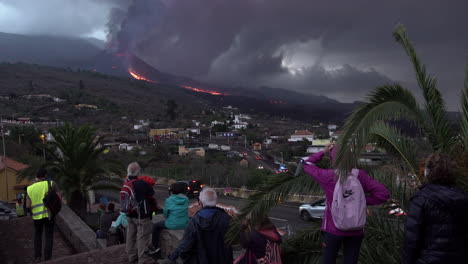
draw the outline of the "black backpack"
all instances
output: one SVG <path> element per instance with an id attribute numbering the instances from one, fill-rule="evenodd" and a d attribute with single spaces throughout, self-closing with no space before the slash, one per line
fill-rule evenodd
<path id="1" fill-rule="evenodd" d="M 56 191 L 51 188 L 51 183 L 49 179 L 48 182 L 48 191 L 43 199 L 43 202 L 48 209 L 52 215 L 52 217 L 56 216 L 60 211 L 62 206 L 62 202 Z"/>

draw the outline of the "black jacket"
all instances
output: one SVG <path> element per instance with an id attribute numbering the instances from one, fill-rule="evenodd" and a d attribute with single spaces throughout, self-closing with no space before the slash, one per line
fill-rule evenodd
<path id="1" fill-rule="evenodd" d="M 224 210 L 216 207 L 204 207 L 192 218 L 185 230 L 183 239 L 174 253 L 169 258 L 174 261 L 179 257 L 183 260 L 184 264 L 232 264 L 233 260 L 233 256 L 232 249 L 230 245 L 225 244 L 224 238 L 229 226 L 231 218 Z"/>
<path id="2" fill-rule="evenodd" d="M 422 187 L 420 191 L 416 193 L 412 197 L 406 224 L 404 248 L 403 263 L 407 264 L 458 263 L 468 263 L 468 194 L 454 187 L 433 184 L 429 184 Z"/>

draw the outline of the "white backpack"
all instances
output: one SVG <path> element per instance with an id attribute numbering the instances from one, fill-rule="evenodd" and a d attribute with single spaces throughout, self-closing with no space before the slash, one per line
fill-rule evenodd
<path id="1" fill-rule="evenodd" d="M 344 231 L 359 230 L 364 228 L 366 221 L 366 200 L 364 191 L 358 178 L 359 170 L 354 168 L 351 173 L 344 182 L 338 180 L 334 188 L 333 199 L 331 206 L 331 213 L 335 226 L 339 229 Z"/>

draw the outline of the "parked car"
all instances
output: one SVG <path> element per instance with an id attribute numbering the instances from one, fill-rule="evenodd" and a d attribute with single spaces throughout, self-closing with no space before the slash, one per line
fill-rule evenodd
<path id="1" fill-rule="evenodd" d="M 196 180 L 191 180 L 193 181 L 179 181 L 175 183 L 181 183 L 185 185 L 186 187 L 186 193 L 187 197 L 192 198 L 197 198 L 204 186 L 200 181 Z M 170 186 L 169 188 L 169 195 L 171 195 Z"/>
<path id="2" fill-rule="evenodd" d="M 323 218 L 326 206 L 326 201 L 325 199 L 321 199 L 311 204 L 304 204 L 299 207 L 299 213 L 302 220 L 306 221 L 310 221 L 315 218 Z"/>

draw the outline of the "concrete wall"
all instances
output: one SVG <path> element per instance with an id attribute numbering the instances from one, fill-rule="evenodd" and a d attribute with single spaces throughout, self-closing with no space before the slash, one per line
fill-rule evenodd
<path id="1" fill-rule="evenodd" d="M 73 248 L 77 252 L 81 253 L 105 247 L 105 242 L 96 240 L 96 236 L 94 231 L 82 220 L 67 206 L 63 204 L 62 209 L 56 218 L 56 226 Z"/>

